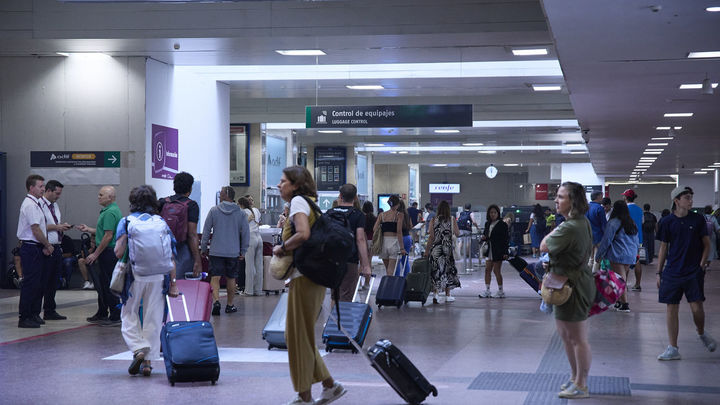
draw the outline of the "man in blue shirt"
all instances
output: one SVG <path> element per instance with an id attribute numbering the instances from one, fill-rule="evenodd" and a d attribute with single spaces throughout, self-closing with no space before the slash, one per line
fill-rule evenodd
<path id="1" fill-rule="evenodd" d="M 591 200 L 589 204 L 589 209 L 586 215 L 591 225 L 593 240 L 593 252 L 590 258 L 590 264 L 595 271 L 599 266 L 598 262 L 593 263 L 595 257 L 597 252 L 597 246 L 602 240 L 607 222 L 607 218 L 603 207 L 601 203 L 603 197 L 603 193 L 599 191 L 591 193 Z"/>
<path id="2" fill-rule="evenodd" d="M 679 330 L 678 312 L 680 300 L 684 294 L 690 306 L 699 338 L 710 352 L 715 351 L 717 345 L 714 339 L 704 331 L 705 318 L 703 306 L 704 296 L 704 280 L 705 272 L 702 267 L 711 250 L 704 217 L 691 211 L 693 200 L 693 192 L 690 187 L 680 186 L 674 189 L 671 194 L 674 212 L 660 220 L 657 235 L 661 242 L 658 258 L 657 284 L 659 291 L 659 302 L 667 305 L 667 314 L 666 319 L 670 343 L 665 352 L 658 356 L 658 360 L 681 360 L 677 341 Z"/>
<path id="3" fill-rule="evenodd" d="M 633 202 L 637 199 L 637 195 L 633 189 L 627 189 L 622 194 L 626 203 L 627 203 L 629 212 L 631 217 L 635 223 L 638 230 L 638 248 L 642 247 L 643 241 L 643 237 L 642 226 L 644 214 L 642 208 Z M 640 264 L 639 255 L 634 267 L 635 279 L 635 283 L 631 290 L 634 291 L 641 291 L 642 265 Z M 637 253 L 639 254 L 639 248 Z"/>

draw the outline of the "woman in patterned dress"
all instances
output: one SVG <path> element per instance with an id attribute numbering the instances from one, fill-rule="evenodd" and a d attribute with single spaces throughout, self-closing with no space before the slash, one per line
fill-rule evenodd
<path id="1" fill-rule="evenodd" d="M 460 287 L 460 282 L 457 275 L 457 270 L 455 265 L 453 240 L 452 236 L 459 236 L 459 230 L 456 222 L 450 213 L 450 208 L 447 201 L 441 201 L 438 207 L 437 216 L 432 219 L 429 226 L 430 233 L 425 251 L 425 255 L 429 258 L 433 288 L 433 303 L 436 304 L 443 299 L 438 294 L 439 291 L 445 290 L 445 302 L 453 302 L 455 299 L 451 295 L 449 290 Z"/>

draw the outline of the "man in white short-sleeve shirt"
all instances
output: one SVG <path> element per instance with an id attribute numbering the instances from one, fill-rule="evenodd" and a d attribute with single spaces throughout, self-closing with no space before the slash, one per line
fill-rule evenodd
<path id="1" fill-rule="evenodd" d="M 44 322 L 39 315 L 42 296 L 42 280 L 46 257 L 52 255 L 54 248 L 46 236 L 46 221 L 43 212 L 40 199 L 43 195 L 45 187 L 43 177 L 38 175 L 30 175 L 26 180 L 26 189 L 28 193 L 23 200 L 18 221 L 17 236 L 21 243 L 20 250 L 20 256 L 23 269 L 23 282 L 20 295 L 18 328 L 39 328 Z"/>
<path id="2" fill-rule="evenodd" d="M 43 303 L 42 307 L 44 320 L 64 320 L 68 318 L 61 315 L 56 312 L 55 292 L 56 293 L 58 275 L 61 270 L 63 263 L 63 252 L 61 246 L 62 237 L 63 233 L 71 228 L 69 224 L 63 223 L 60 210 L 57 202 L 61 195 L 64 185 L 56 180 L 51 180 L 46 183 L 44 195 L 41 199 L 41 203 L 44 215 L 47 225 L 47 238 L 54 248 L 53 253 L 46 258 L 46 264 L 43 274 L 42 286 L 43 288 Z"/>

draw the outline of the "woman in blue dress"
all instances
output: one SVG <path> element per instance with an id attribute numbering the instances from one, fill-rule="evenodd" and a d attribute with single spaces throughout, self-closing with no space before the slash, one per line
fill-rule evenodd
<path id="1" fill-rule="evenodd" d="M 527 228 L 525 233 L 530 233 L 533 258 L 537 257 L 539 252 L 540 244 L 546 233 L 546 221 L 542 207 L 537 203 L 533 208 Z"/>

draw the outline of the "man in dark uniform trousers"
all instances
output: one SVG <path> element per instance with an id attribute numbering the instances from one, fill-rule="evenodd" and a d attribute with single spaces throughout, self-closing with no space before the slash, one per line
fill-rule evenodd
<path id="1" fill-rule="evenodd" d="M 62 219 L 59 207 L 56 203 L 60 197 L 64 186 L 58 180 L 49 180 L 45 186 L 45 191 L 41 201 L 43 211 L 47 225 L 47 238 L 54 248 L 52 255 L 48 256 L 46 262 L 46 266 L 43 275 L 43 320 L 63 320 L 68 318 L 56 312 L 56 305 L 55 298 L 58 276 L 63 265 L 63 250 L 61 245 L 63 233 L 71 228 L 69 224 L 61 222 Z"/>
<path id="2" fill-rule="evenodd" d="M 28 193 L 23 200 L 18 221 L 17 236 L 21 243 L 20 254 L 23 271 L 23 281 L 20 295 L 18 328 L 39 328 L 44 321 L 39 316 L 40 308 L 37 304 L 41 301 L 43 292 L 42 281 L 44 267 L 48 256 L 52 255 L 54 248 L 46 236 L 46 222 L 40 200 L 44 192 L 44 180 L 42 176 L 32 174 L 26 180 L 26 189 Z"/>

